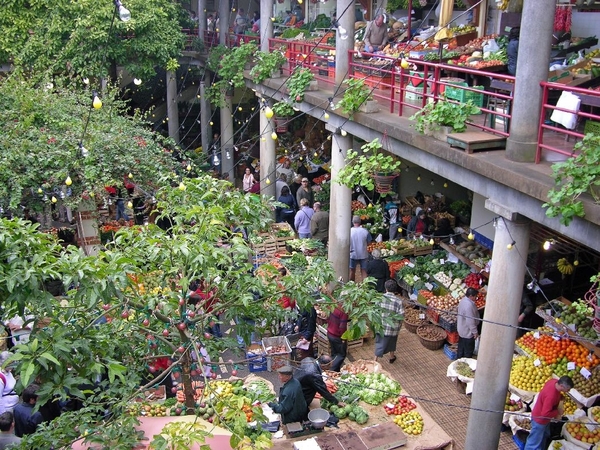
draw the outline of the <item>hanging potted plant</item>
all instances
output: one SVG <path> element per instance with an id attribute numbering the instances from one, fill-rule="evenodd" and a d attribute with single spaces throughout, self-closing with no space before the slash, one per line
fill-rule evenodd
<path id="1" fill-rule="evenodd" d="M 274 50 L 271 52 L 266 52 L 258 51 L 255 55 L 255 64 L 250 73 L 252 80 L 256 83 L 261 83 L 268 78 L 278 76 L 280 70 L 286 61 L 284 54 L 279 50 Z"/>
<path id="2" fill-rule="evenodd" d="M 596 204 L 600 204 L 600 135 L 586 134 L 581 142 L 577 143 L 574 148 L 574 152 L 578 152 L 578 154 L 564 161 L 552 165 L 554 180 L 557 186 L 548 192 L 548 202 L 543 205 L 546 209 L 546 215 L 550 217 L 560 216 L 560 222 L 564 225 L 569 225 L 575 216 L 584 218 L 585 214 L 583 204 L 579 198 L 582 194 L 590 194 Z"/>
<path id="3" fill-rule="evenodd" d="M 272 109 L 275 116 L 276 127 L 276 131 L 279 133 L 287 132 L 290 119 L 294 114 L 294 109 L 289 103 L 284 101 L 281 101 L 274 104 Z"/>
<path id="4" fill-rule="evenodd" d="M 287 85 L 288 92 L 290 96 L 291 101 L 296 102 L 303 102 L 305 92 L 309 87 L 314 80 L 314 74 L 308 69 L 300 67 L 296 67 L 296 68 L 288 80 Z"/>
<path id="5" fill-rule="evenodd" d="M 365 84 L 365 79 L 351 78 L 343 82 L 346 86 L 346 88 L 341 99 L 336 106 L 342 109 L 343 112 L 349 115 L 350 119 L 352 119 L 355 113 L 359 111 L 370 113 L 378 110 L 377 104 L 373 99 L 371 88 Z"/>
<path id="6" fill-rule="evenodd" d="M 335 180 L 339 184 L 352 188 L 356 186 L 362 186 L 369 190 L 377 189 L 377 192 L 385 194 L 391 190 L 391 183 L 398 175 L 401 162 L 391 155 L 382 153 L 382 145 L 377 138 L 372 141 L 363 145 L 361 154 L 352 149 L 348 150 L 347 157 L 347 164 L 339 171 Z"/>
<path id="7" fill-rule="evenodd" d="M 466 123 L 470 116 L 479 113 L 481 110 L 470 101 L 466 103 L 450 102 L 444 98 L 434 102 L 428 103 L 418 112 L 409 119 L 416 120 L 415 129 L 420 133 L 432 136 L 445 141 L 447 134 L 451 132 L 464 132 L 467 128 Z"/>

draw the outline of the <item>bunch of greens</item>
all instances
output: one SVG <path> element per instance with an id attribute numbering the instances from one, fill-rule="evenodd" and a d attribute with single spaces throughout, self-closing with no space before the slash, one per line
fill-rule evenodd
<path id="1" fill-rule="evenodd" d="M 371 405 L 379 405 L 385 400 L 391 397 L 396 396 L 400 393 L 401 388 L 399 383 L 392 379 L 381 373 L 368 373 L 366 374 L 358 374 L 357 377 L 359 383 L 364 387 L 359 391 L 360 399 Z"/>

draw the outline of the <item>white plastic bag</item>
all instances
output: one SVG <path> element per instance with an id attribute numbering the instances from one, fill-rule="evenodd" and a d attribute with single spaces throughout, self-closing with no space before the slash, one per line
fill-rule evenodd
<path id="1" fill-rule="evenodd" d="M 567 91 L 563 91 L 557 103 L 557 108 L 573 111 L 573 113 L 566 112 L 564 111 L 554 110 L 550 118 L 552 121 L 562 125 L 566 128 L 570 130 L 574 129 L 577 124 L 577 113 L 579 109 L 581 101 L 577 95 Z"/>
<path id="2" fill-rule="evenodd" d="M 499 51 L 499 47 L 494 38 L 487 41 L 487 42 L 483 47 L 483 52 L 489 52 L 491 53 Z"/>
<path id="3" fill-rule="evenodd" d="M 473 354 L 476 355 L 478 355 L 479 346 L 480 342 L 480 337 L 477 337 L 475 341 L 475 345 Z"/>

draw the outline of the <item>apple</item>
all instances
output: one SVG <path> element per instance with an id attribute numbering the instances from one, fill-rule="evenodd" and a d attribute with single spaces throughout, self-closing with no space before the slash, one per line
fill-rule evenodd
<path id="1" fill-rule="evenodd" d="M 129 317 L 129 313 L 128 310 L 124 310 L 121 314 L 121 318 L 126 319 Z"/>
<path id="2" fill-rule="evenodd" d="M 170 334 L 168 329 L 164 329 L 162 333 L 162 334 L 164 337 L 168 337 L 169 335 Z"/>
<path id="3" fill-rule="evenodd" d="M 111 305 L 109 304 L 103 304 L 102 307 L 105 311 L 108 311 L 111 307 Z"/>
<path id="4" fill-rule="evenodd" d="M 143 320 L 142 325 L 145 327 L 149 326 L 150 323 L 149 318 L 148 320 L 147 318 Z"/>
<path id="5" fill-rule="evenodd" d="M 187 316 L 190 318 L 194 318 L 196 314 L 193 310 L 188 310 L 187 312 Z"/>
<path id="6" fill-rule="evenodd" d="M 212 335 L 210 333 L 206 332 L 204 334 L 204 338 L 208 340 L 212 338 Z"/>
<path id="7" fill-rule="evenodd" d="M 183 346 L 179 346 L 181 347 L 178 347 L 177 351 L 180 353 L 184 353 L 185 351 L 185 347 Z"/>
<path id="8" fill-rule="evenodd" d="M 211 378 L 214 379 L 218 378 L 217 377 L 217 374 L 214 372 L 211 373 Z"/>
<path id="9" fill-rule="evenodd" d="M 177 416 L 181 415 L 182 411 L 182 409 L 178 407 L 178 408 L 175 409 L 175 413 Z"/>
<path id="10" fill-rule="evenodd" d="M 211 416 L 206 420 L 210 423 L 213 423 L 213 417 Z"/>
<path id="11" fill-rule="evenodd" d="M 148 369 L 150 373 L 155 373 L 156 371 L 156 367 L 154 366 L 148 366 Z"/>
<path id="12" fill-rule="evenodd" d="M 180 299 L 179 301 L 179 305 L 181 306 L 185 305 L 186 302 L 185 299 Z"/>
<path id="13" fill-rule="evenodd" d="M 234 369 L 234 370 L 231 371 L 231 375 L 233 376 L 237 376 L 238 372 L 238 371 Z"/>
<path id="14" fill-rule="evenodd" d="M 182 331 L 186 329 L 186 324 L 183 322 L 181 322 L 177 324 L 177 328 Z"/>

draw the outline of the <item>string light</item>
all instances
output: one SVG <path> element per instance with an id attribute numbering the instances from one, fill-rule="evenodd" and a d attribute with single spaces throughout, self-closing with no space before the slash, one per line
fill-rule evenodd
<path id="1" fill-rule="evenodd" d="M 229 160 L 231 159 L 231 155 L 229 151 L 230 150 L 226 150 L 226 159 Z"/>
<path id="2" fill-rule="evenodd" d="M 264 110 L 265 116 L 267 119 L 271 119 L 272 118 L 274 114 L 272 109 L 271 108 L 267 106 Z"/>
<path id="3" fill-rule="evenodd" d="M 329 103 L 329 109 L 333 111 L 336 107 L 333 101 L 333 97 L 329 97 L 328 99 Z"/>
<path id="4" fill-rule="evenodd" d="M 304 142 L 305 141 L 301 141 L 301 146 L 302 150 L 306 152 L 307 150 L 307 148 Z"/>
<path id="5" fill-rule="evenodd" d="M 128 200 L 127 207 L 131 209 L 132 207 L 133 209 L 133 204 L 130 200 L 129 202 Z"/>
<path id="6" fill-rule="evenodd" d="M 454 245 L 455 243 L 453 237 L 454 236 L 451 236 L 449 242 L 450 245 Z"/>
<path id="7" fill-rule="evenodd" d="M 430 183 L 433 187 L 435 184 L 433 178 Z"/>
<path id="8" fill-rule="evenodd" d="M 137 86 L 141 85 L 142 81 L 142 80 L 138 78 L 134 78 L 133 81 L 133 83 Z"/>
<path id="9" fill-rule="evenodd" d="M 81 153 L 81 156 L 85 158 L 86 157 L 89 155 L 89 151 L 84 147 L 82 142 L 80 142 L 79 145 L 79 149 Z"/>
<path id="10" fill-rule="evenodd" d="M 186 185 L 182 182 L 181 181 L 178 187 L 179 190 L 184 191 L 187 189 Z"/>
<path id="11" fill-rule="evenodd" d="M 272 132 L 271 137 L 273 140 L 277 140 L 278 138 L 278 136 L 276 132 Z"/>
<path id="12" fill-rule="evenodd" d="M 434 240 L 432 237 L 429 242 L 431 244 L 429 245 L 434 245 Z"/>
<path id="13" fill-rule="evenodd" d="M 543 245 L 543 249 L 547 251 L 548 250 L 552 247 L 551 246 L 555 243 L 554 240 L 546 240 Z"/>
<path id="14" fill-rule="evenodd" d="M 102 106 L 102 102 L 98 96 L 97 92 L 95 90 L 93 93 L 93 100 L 92 105 L 94 109 L 100 109 Z"/>
<path id="15" fill-rule="evenodd" d="M 511 243 L 507 245 L 507 249 L 510 250 L 512 250 L 516 243 L 517 242 L 513 241 Z"/>
<path id="16" fill-rule="evenodd" d="M 342 128 L 340 132 L 341 136 L 345 137 L 346 135 L 347 137 L 347 132 L 343 129 Z"/>
<path id="17" fill-rule="evenodd" d="M 421 181 L 421 178 L 420 173 L 417 177 L 417 181 Z"/>
<path id="18" fill-rule="evenodd" d="M 53 203 L 57 203 L 58 200 L 57 199 L 55 196 L 52 196 L 51 201 Z"/>
<path id="19" fill-rule="evenodd" d="M 132 172 L 128 173 L 128 178 L 131 179 L 133 178 L 133 174 L 131 173 Z"/>
<path id="20" fill-rule="evenodd" d="M 70 176 L 67 176 L 66 180 L 65 181 L 65 185 L 67 186 L 71 186 L 72 184 L 72 180 Z"/>
<path id="21" fill-rule="evenodd" d="M 330 117 L 330 115 L 326 112 L 324 112 L 323 116 L 324 120 L 328 120 Z"/>
<path id="22" fill-rule="evenodd" d="M 44 191 L 40 188 L 38 188 L 37 193 L 41 195 L 43 192 Z"/>
<path id="23" fill-rule="evenodd" d="M 220 164 L 220 160 L 217 154 L 215 153 L 213 158 L 213 162 L 215 166 L 218 166 Z"/>
<path id="24" fill-rule="evenodd" d="M 266 178 L 265 181 L 265 182 L 268 186 L 271 182 L 269 178 Z"/>
<path id="25" fill-rule="evenodd" d="M 188 162 L 187 168 L 186 166 L 186 169 L 188 172 L 191 171 L 191 166 Z"/>
<path id="26" fill-rule="evenodd" d="M 448 183 L 446 181 L 443 185 L 444 188 L 447 188 L 448 187 Z"/>
<path id="27" fill-rule="evenodd" d="M 474 235 L 471 231 L 468 235 L 468 239 L 470 240 L 474 240 Z"/>

